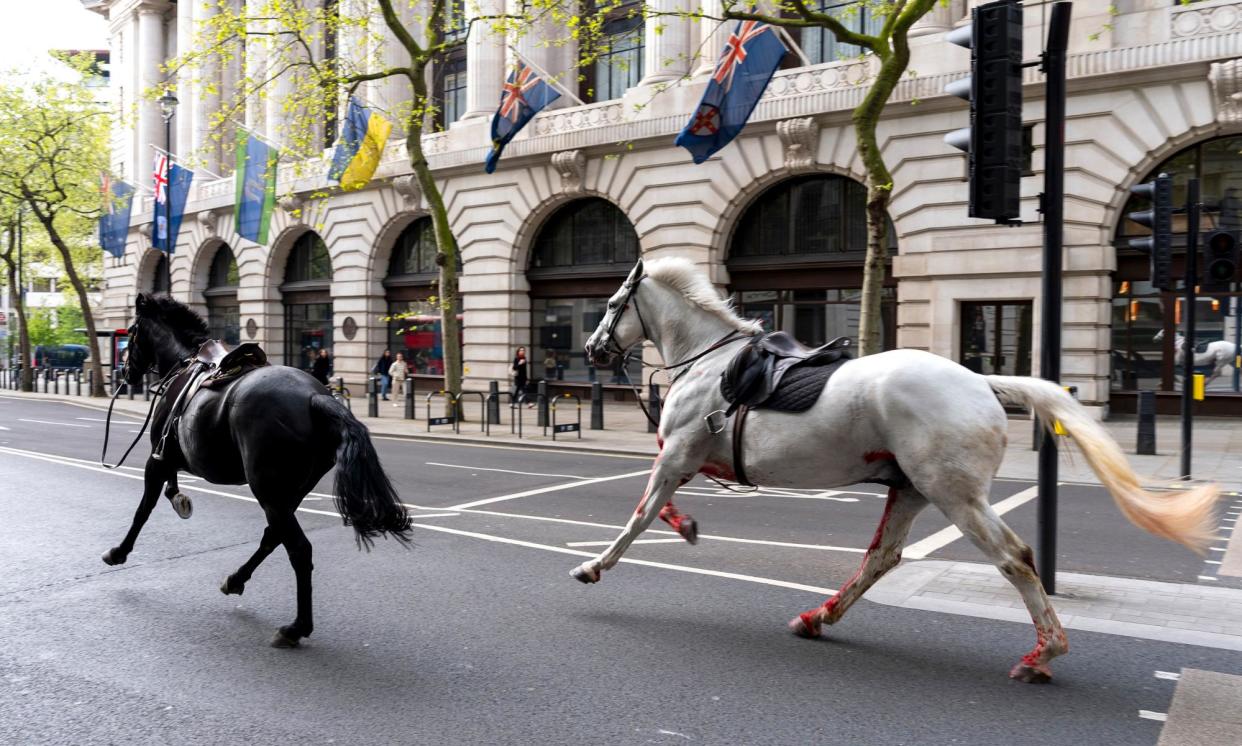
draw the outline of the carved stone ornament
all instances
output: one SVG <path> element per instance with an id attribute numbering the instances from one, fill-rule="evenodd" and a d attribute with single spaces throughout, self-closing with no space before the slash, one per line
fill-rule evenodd
<path id="1" fill-rule="evenodd" d="M 279 206 L 289 217 L 291 223 L 296 224 L 304 222 L 304 217 L 303 208 L 306 202 L 305 198 L 296 194 L 292 194 L 281 197 L 278 201 Z"/>
<path id="2" fill-rule="evenodd" d="M 422 191 L 417 179 L 414 175 L 407 175 L 397 177 L 392 180 L 392 185 L 395 192 L 403 198 L 407 209 L 416 209 L 420 207 L 422 196 Z"/>
<path id="3" fill-rule="evenodd" d="M 1226 124 L 1242 123 L 1242 58 L 1211 64 L 1209 79 L 1216 105 L 1218 122 Z"/>
<path id="4" fill-rule="evenodd" d="M 351 316 L 345 318 L 342 325 L 342 330 L 346 339 L 352 341 L 355 337 L 358 330 L 358 326 L 354 318 Z"/>
<path id="5" fill-rule="evenodd" d="M 245 329 L 248 339 L 254 339 L 258 330 L 257 322 L 252 317 L 246 321 Z"/>
<path id="6" fill-rule="evenodd" d="M 586 169 L 586 155 L 578 150 L 556 152 L 552 156 L 552 164 L 561 177 L 561 186 L 563 191 L 571 193 L 581 191 L 583 187 L 583 181 Z"/>
<path id="7" fill-rule="evenodd" d="M 209 237 L 218 237 L 218 233 L 217 228 L 220 215 L 217 210 L 204 210 L 199 212 L 196 216 L 197 221 Z"/>
<path id="8" fill-rule="evenodd" d="M 795 171 L 812 169 L 816 166 L 820 125 L 812 118 L 799 118 L 779 121 L 777 125 L 777 132 L 784 149 L 785 157 L 784 162 L 787 169 Z"/>

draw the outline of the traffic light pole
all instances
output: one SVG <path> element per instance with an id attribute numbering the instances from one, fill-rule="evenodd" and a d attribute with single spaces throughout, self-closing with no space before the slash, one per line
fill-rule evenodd
<path id="1" fill-rule="evenodd" d="M 1059 383 L 1061 356 L 1064 176 L 1064 137 L 1066 94 L 1065 61 L 1072 2 L 1056 2 L 1052 7 L 1047 45 L 1044 52 L 1042 69 L 1046 79 L 1046 98 L 1044 186 L 1041 202 L 1044 231 L 1041 325 L 1042 330 L 1040 368 L 1041 377 Z M 1039 535 L 1038 568 L 1045 592 L 1055 594 L 1058 457 L 1055 438 L 1045 429 L 1038 459 L 1038 529 Z"/>
<path id="2" fill-rule="evenodd" d="M 1194 351 L 1196 335 L 1196 315 L 1198 272 L 1198 241 L 1200 202 L 1200 186 L 1198 178 L 1190 178 L 1187 184 L 1187 220 L 1184 291 L 1185 315 L 1185 331 L 1182 345 L 1183 365 L 1183 375 L 1181 405 L 1182 442 L 1180 477 L 1185 480 L 1191 479 L 1193 425 Z"/>

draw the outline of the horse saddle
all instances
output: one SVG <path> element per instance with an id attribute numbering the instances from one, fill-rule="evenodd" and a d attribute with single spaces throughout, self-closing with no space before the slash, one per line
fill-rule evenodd
<path id="1" fill-rule="evenodd" d="M 1205 354 L 1208 350 L 1211 340 L 1201 342 L 1195 345 L 1193 349 L 1195 354 Z"/>
<path id="2" fill-rule="evenodd" d="M 786 333 L 778 331 L 755 337 L 735 354 L 722 374 L 721 393 L 730 404 L 725 416 L 731 416 L 739 407 L 772 409 L 780 411 L 800 412 L 809 409 L 819 397 L 827 380 L 849 357 L 850 338 L 840 337 L 820 347 L 807 347 Z"/>
<path id="3" fill-rule="evenodd" d="M 249 342 L 230 349 L 217 340 L 209 340 L 200 347 L 194 358 L 213 370 L 202 383 L 202 387 L 219 388 L 252 371 L 269 364 L 265 353 L 258 344 Z"/>

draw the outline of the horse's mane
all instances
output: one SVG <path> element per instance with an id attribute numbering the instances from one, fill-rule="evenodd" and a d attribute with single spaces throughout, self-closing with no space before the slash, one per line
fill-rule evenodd
<path id="1" fill-rule="evenodd" d="M 196 349 L 210 337 L 209 327 L 202 317 L 187 306 L 166 295 L 146 294 L 147 304 L 137 312 L 140 317 L 157 321 L 182 345 L 191 349 Z"/>
<path id="2" fill-rule="evenodd" d="M 739 317 L 734 310 L 731 300 L 721 298 L 719 293 L 703 272 L 690 261 L 682 257 L 665 257 L 645 263 L 645 274 L 650 278 L 665 284 L 682 293 L 685 298 L 696 306 L 717 316 L 739 331 L 751 335 L 762 333 L 762 323 Z"/>

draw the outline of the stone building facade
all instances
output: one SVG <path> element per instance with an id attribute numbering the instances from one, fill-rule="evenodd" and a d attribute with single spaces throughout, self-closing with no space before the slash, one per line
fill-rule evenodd
<path id="1" fill-rule="evenodd" d="M 741 137 L 698 167 L 672 141 L 695 108 L 728 31 L 713 21 L 665 18 L 644 28 L 617 22 L 613 48 L 629 62 L 607 59 L 588 73 L 596 100 L 578 106 L 564 99 L 540 115 L 510 144 L 495 174 L 483 173 L 489 125 L 512 52 L 482 25 L 435 76 L 447 125 L 423 142 L 441 184 L 462 253 L 461 297 L 467 388 L 506 378 L 515 346 L 530 348 L 534 376 L 587 381 L 580 345 L 633 257 L 689 256 L 747 313 L 815 342 L 852 331 L 861 272 L 861 167 L 849 115 L 864 93 L 873 62 L 808 30 L 798 41 L 813 65 L 794 61 L 774 77 Z M 1145 263 L 1124 249 L 1129 188 L 1160 168 L 1204 177 L 1206 201 L 1220 203 L 1242 175 L 1242 1 L 1212 0 L 1184 5 L 1166 0 L 1076 1 L 1070 50 L 1067 144 L 1063 379 L 1098 410 L 1131 408 L 1136 388 L 1174 389 L 1171 346 L 1146 338 L 1181 314 L 1172 296 L 1149 291 Z M 374 183 L 361 191 L 311 199 L 326 181 L 282 173 L 279 206 L 266 247 L 243 240 L 233 231 L 233 181 L 203 131 L 218 97 L 181 90 L 174 151 L 203 157 L 218 178 L 198 174 L 171 264 L 171 293 L 211 317 L 223 335 L 262 343 L 274 359 L 297 365 L 320 346 L 331 346 L 338 375 L 360 383 L 383 348 L 403 349 L 434 377 L 438 329 L 417 302 L 435 294 L 422 236 L 425 202 L 409 172 L 403 142 L 393 137 Z M 966 106 L 942 91 L 968 69 L 968 52 L 944 42 L 944 33 L 968 21 L 972 0 L 941 3 L 913 30 L 911 73 L 900 83 L 884 115 L 879 141 L 894 176 L 891 276 L 885 310 L 886 345 L 926 349 L 984 372 L 1038 374 L 1041 252 L 1037 202 L 1042 183 L 1043 83 L 1037 69 L 1026 70 L 1024 119 L 1030 132 L 1030 176 L 1023 181 L 1023 227 L 1002 227 L 966 218 L 965 157 L 942 142 L 945 134 L 967 124 Z M 187 0 L 92 0 L 85 4 L 108 16 L 112 29 L 113 83 L 122 102 L 158 80 L 157 64 L 193 38 L 186 31 L 206 10 Z M 161 255 L 149 247 L 150 198 L 136 206 L 126 256 L 106 260 L 105 323 L 121 329 L 129 322 L 134 294 L 162 284 Z M 125 177 L 149 172 L 147 143 L 163 141 L 155 104 L 138 100 L 136 117 L 114 139 L 114 166 Z M 1236 335 L 1237 284 L 1209 299 L 1207 329 L 1218 338 Z M 517 46 L 530 60 L 556 75 L 571 69 L 573 46 L 543 47 L 530 38 Z M 1047 14 L 1038 5 L 1025 12 L 1027 59 L 1041 50 Z M 281 111 L 270 104 L 247 109 L 248 125 L 279 132 Z M 718 7 L 718 0 L 648 0 L 662 10 Z M 365 92 L 378 105 L 400 97 L 400 84 L 382 83 Z M 1232 408 L 1237 384 L 1220 379 L 1209 397 Z M 484 0 L 467 11 L 485 15 L 504 6 L 499 0 Z M 866 13 L 826 4 L 865 29 Z M 226 88 L 238 73 L 222 68 L 218 81 Z M 407 309 L 413 317 L 389 323 L 383 317 Z"/>

